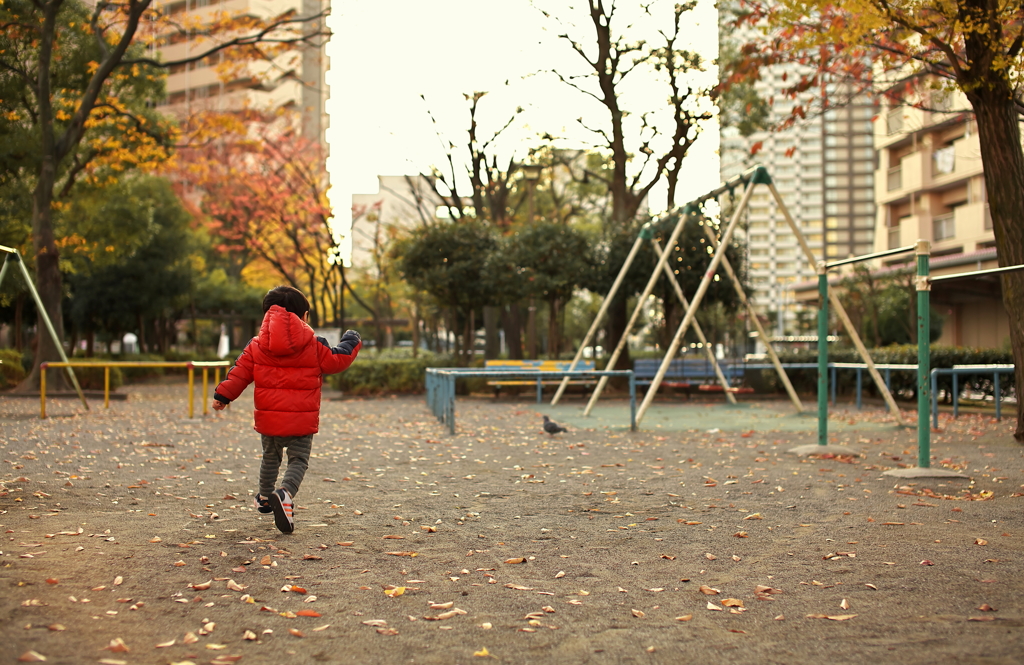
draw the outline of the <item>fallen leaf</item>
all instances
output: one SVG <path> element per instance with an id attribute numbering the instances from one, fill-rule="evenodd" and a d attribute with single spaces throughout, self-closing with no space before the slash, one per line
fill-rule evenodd
<path id="1" fill-rule="evenodd" d="M 305 636 L 300 630 L 293 628 L 289 628 L 288 631 L 293 636 L 301 638 Z"/>
<path id="2" fill-rule="evenodd" d="M 300 610 L 296 612 L 296 616 L 309 617 L 319 617 L 323 615 L 315 611 L 311 610 Z"/>
<path id="3" fill-rule="evenodd" d="M 123 577 L 121 576 L 116 576 L 113 582 L 113 586 L 117 586 L 122 584 L 123 582 Z"/>
<path id="4" fill-rule="evenodd" d="M 243 634 L 243 640 L 254 641 L 258 639 L 256 634 L 250 630 L 246 630 Z"/>
<path id="5" fill-rule="evenodd" d="M 840 608 L 844 610 L 848 610 L 850 607 L 849 603 L 848 603 L 847 599 L 843 598 L 840 604 Z"/>
<path id="6" fill-rule="evenodd" d="M 393 628 L 377 628 L 376 631 L 379 634 L 387 636 L 394 636 L 399 634 L 397 630 Z"/>
<path id="7" fill-rule="evenodd" d="M 209 643 L 205 645 L 205 649 L 212 650 L 221 650 L 226 649 L 227 645 L 223 644 Z"/>
<path id="8" fill-rule="evenodd" d="M 183 644 L 193 644 L 198 642 L 199 638 L 192 632 L 187 632 L 183 638 Z"/>
<path id="9" fill-rule="evenodd" d="M 504 585 L 507 588 L 518 590 L 534 590 L 534 588 L 516 584 L 509 583 Z"/>
<path id="10" fill-rule="evenodd" d="M 856 614 L 838 615 L 809 614 L 806 618 L 811 618 L 826 619 L 834 621 L 845 621 L 853 618 L 859 615 Z"/>
<path id="11" fill-rule="evenodd" d="M 721 601 L 722 605 L 726 607 L 744 607 L 744 603 L 742 600 L 733 598 L 726 598 Z"/>
<path id="12" fill-rule="evenodd" d="M 33 650 L 28 650 L 18 658 L 18 662 L 43 662 L 47 660 L 47 658 L 41 654 Z"/>
<path id="13" fill-rule="evenodd" d="M 454 601 L 450 601 L 443 603 L 429 603 L 429 607 L 432 609 L 451 609 L 454 605 Z"/>
<path id="14" fill-rule="evenodd" d="M 369 620 L 361 622 L 366 625 L 373 627 L 385 627 L 388 623 L 384 620 Z"/>
<path id="15" fill-rule="evenodd" d="M 331 624 L 325 624 L 327 625 L 320 626 L 312 629 L 314 633 L 315 632 L 323 631 L 330 627 Z"/>
<path id="16" fill-rule="evenodd" d="M 692 620 L 693 617 L 692 614 L 689 614 L 685 615 L 679 616 L 675 618 L 676 621 L 685 622 Z"/>
<path id="17" fill-rule="evenodd" d="M 716 560 L 717 558 L 716 556 L 710 553 L 706 553 L 705 556 L 706 559 L 711 560 Z"/>
<path id="18" fill-rule="evenodd" d="M 384 553 L 388 555 L 399 556 L 403 556 L 414 557 L 418 556 L 418 553 L 413 551 L 389 551 Z"/>
<path id="19" fill-rule="evenodd" d="M 698 588 L 700 592 L 706 595 L 716 595 L 720 594 L 720 590 L 710 587 L 706 585 L 702 585 Z"/>
<path id="20" fill-rule="evenodd" d="M 707 608 L 708 610 L 717 611 L 724 611 L 724 608 L 717 606 L 710 602 L 707 603 Z"/>
<path id="21" fill-rule="evenodd" d="M 785 619 L 784 615 L 782 614 L 775 616 L 774 619 L 774 620 L 779 621 L 781 621 Z"/>
<path id="22" fill-rule="evenodd" d="M 981 616 L 979 617 L 970 617 L 966 620 L 971 621 L 995 621 L 995 617 L 987 616 Z"/>
<path id="23" fill-rule="evenodd" d="M 112 652 L 130 652 L 128 647 L 121 638 L 113 638 L 110 642 L 103 650 L 108 650 Z"/>
<path id="24" fill-rule="evenodd" d="M 981 546 L 987 545 L 988 541 L 984 539 L 980 538 L 977 538 L 974 542 L 974 544 Z"/>
<path id="25" fill-rule="evenodd" d="M 212 580 L 207 580 L 209 581 L 197 584 L 190 584 L 188 587 L 197 590 L 205 590 L 209 589 L 212 585 Z"/>
<path id="26" fill-rule="evenodd" d="M 740 531 L 732 535 L 735 537 L 740 538 L 747 538 L 749 537 L 746 531 Z"/>
<path id="27" fill-rule="evenodd" d="M 926 559 L 920 562 L 920 565 L 927 566 L 931 566 L 936 565 L 931 561 Z"/>
<path id="28" fill-rule="evenodd" d="M 234 591 L 242 591 L 247 588 L 247 585 L 241 585 L 237 583 L 232 579 L 229 579 L 226 584 L 227 589 Z"/>
<path id="29" fill-rule="evenodd" d="M 762 515 L 759 513 L 754 513 L 742 518 L 745 520 L 759 520 L 763 519 Z"/>
<path id="30" fill-rule="evenodd" d="M 980 611 L 993 612 L 997 611 L 997 610 L 986 603 L 976 608 Z"/>
<path id="31" fill-rule="evenodd" d="M 59 583 L 59 580 L 56 578 L 48 578 L 44 581 L 48 584 L 55 585 Z"/>
<path id="32" fill-rule="evenodd" d="M 170 641 L 164 642 L 156 645 L 155 648 L 166 648 L 172 646 L 176 643 L 176 639 L 171 639 Z"/>
<path id="33" fill-rule="evenodd" d="M 66 628 L 63 624 L 55 623 L 48 626 L 48 629 L 52 631 L 58 632 L 66 630 Z"/>
<path id="34" fill-rule="evenodd" d="M 640 610 L 636 609 L 631 609 L 631 612 L 634 617 L 639 618 L 643 618 L 646 616 L 644 612 Z"/>
<path id="35" fill-rule="evenodd" d="M 554 577 L 557 579 L 559 579 L 565 576 L 566 573 L 563 571 L 559 571 Z"/>
<path id="36" fill-rule="evenodd" d="M 473 655 L 479 657 L 487 657 L 491 655 L 489 651 L 488 651 L 486 647 L 483 647 L 479 650 L 474 652 Z"/>
<path id="37" fill-rule="evenodd" d="M 260 565 L 267 566 L 271 564 L 272 560 L 270 555 L 266 555 L 262 557 L 260 561 Z"/>
<path id="38" fill-rule="evenodd" d="M 344 541 L 342 542 L 337 542 L 336 544 L 340 546 L 351 547 L 354 543 L 354 541 Z"/>
<path id="39" fill-rule="evenodd" d="M 659 556 L 661 558 L 669 560 L 675 560 L 676 557 L 671 555 L 663 554 Z"/>
<path id="40" fill-rule="evenodd" d="M 517 557 L 515 558 L 510 558 L 504 561 L 504 563 L 509 564 L 521 564 L 526 562 L 526 559 L 523 557 Z"/>
<path id="41" fill-rule="evenodd" d="M 391 534 L 383 536 L 383 539 L 404 539 L 404 536 L 398 535 Z"/>
<path id="42" fill-rule="evenodd" d="M 384 589 L 384 594 L 389 597 L 397 597 L 403 595 L 407 587 L 401 586 L 399 587 L 395 587 L 388 589 L 389 588 Z"/>
<path id="43" fill-rule="evenodd" d="M 875 585 L 868 583 L 866 583 L 865 586 L 873 590 L 877 590 L 877 588 Z"/>

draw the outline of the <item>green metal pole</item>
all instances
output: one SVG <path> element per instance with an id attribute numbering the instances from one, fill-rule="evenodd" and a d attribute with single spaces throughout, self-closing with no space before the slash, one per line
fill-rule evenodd
<path id="1" fill-rule="evenodd" d="M 818 445 L 827 446 L 828 423 L 828 347 L 828 285 L 826 263 L 820 260 L 817 265 L 819 301 L 818 320 Z"/>
<path id="2" fill-rule="evenodd" d="M 916 249 L 917 261 L 917 277 L 916 281 L 917 299 L 918 368 L 918 468 L 930 468 L 930 429 L 929 414 L 931 394 L 930 369 L 930 285 L 929 278 L 930 266 L 929 262 L 930 244 L 927 240 L 918 240 Z"/>

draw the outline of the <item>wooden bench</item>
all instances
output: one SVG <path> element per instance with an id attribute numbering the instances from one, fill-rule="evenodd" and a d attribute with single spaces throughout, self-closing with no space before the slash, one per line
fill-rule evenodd
<path id="1" fill-rule="evenodd" d="M 723 392 L 723 388 L 719 382 L 712 364 L 706 359 L 676 359 L 672 360 L 661 384 L 664 387 L 683 389 L 688 397 L 694 387 L 701 392 Z M 635 359 L 633 368 L 638 386 L 651 384 L 662 363 L 662 359 Z M 753 388 L 732 385 L 743 379 L 744 371 L 743 366 L 720 361 L 719 366 L 730 385 L 729 392 L 738 393 L 753 393 Z"/>
<path id="2" fill-rule="evenodd" d="M 545 371 L 569 371 L 572 361 L 538 360 L 486 360 L 485 365 L 485 370 L 507 370 L 544 372 Z M 487 385 L 495 387 L 495 398 L 500 396 L 502 386 L 537 386 L 537 403 L 542 401 L 544 385 L 559 385 L 562 380 L 554 379 L 538 380 L 520 379 L 487 381 Z M 593 361 L 580 360 L 577 364 L 574 371 L 586 371 L 596 369 Z M 596 385 L 596 381 L 584 380 L 569 381 L 569 385 L 580 385 L 591 386 Z"/>

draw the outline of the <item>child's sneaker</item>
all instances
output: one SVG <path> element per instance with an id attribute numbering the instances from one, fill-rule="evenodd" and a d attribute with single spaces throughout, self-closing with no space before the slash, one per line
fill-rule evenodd
<path id="1" fill-rule="evenodd" d="M 290 533 L 294 531 L 293 509 L 292 498 L 289 492 L 284 488 L 280 488 L 271 493 L 269 500 L 270 505 L 274 514 L 275 524 L 280 531 L 284 533 Z"/>
<path id="2" fill-rule="evenodd" d="M 261 495 L 262 494 L 257 494 L 254 498 L 254 506 L 259 513 L 265 514 L 269 514 L 273 512 L 273 509 L 268 498 Z"/>

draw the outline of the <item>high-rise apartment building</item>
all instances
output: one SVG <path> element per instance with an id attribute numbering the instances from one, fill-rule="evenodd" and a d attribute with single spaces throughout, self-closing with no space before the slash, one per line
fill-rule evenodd
<path id="1" fill-rule="evenodd" d="M 273 111 L 283 108 L 299 110 L 303 137 L 317 139 L 326 148 L 327 121 L 326 104 L 329 92 L 325 77 L 329 64 L 325 49 L 326 38 L 314 37 L 316 44 L 299 46 L 278 55 L 271 61 L 257 61 L 249 64 L 230 80 L 225 81 L 218 70 L 222 60 L 221 53 L 191 64 L 172 67 L 167 80 L 167 94 L 162 111 L 184 118 L 193 112 L 207 110 L 228 111 L 249 108 Z M 329 0 L 177 0 L 161 4 L 163 11 L 183 25 L 201 25 L 210 21 L 219 13 L 240 14 L 269 19 L 294 10 L 298 16 L 315 16 L 329 6 Z M 158 50 L 165 61 L 187 58 L 207 51 L 213 42 L 194 38 L 191 31 L 169 34 Z M 303 25 L 304 32 L 315 34 L 324 30 L 324 20 L 320 19 Z"/>
<path id="2" fill-rule="evenodd" d="M 757 132 L 743 137 L 736 128 L 726 126 L 721 129 L 721 178 L 726 180 L 756 163 L 767 167 L 792 217 L 808 240 L 816 259 L 833 259 L 872 251 L 874 230 L 874 192 L 873 103 L 863 98 L 806 118 L 786 130 Z M 745 222 L 749 277 L 758 309 L 775 316 L 776 332 L 791 332 L 799 306 L 792 296 L 793 284 L 815 278 L 815 266 L 808 262 L 769 192 L 762 187 L 753 193 Z M 779 123 L 789 115 L 795 102 L 784 97 L 781 90 L 792 84 L 794 69 L 780 66 L 765 73 L 755 87 L 761 99 L 773 99 L 769 123 Z"/>

